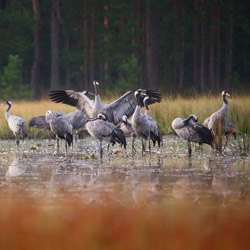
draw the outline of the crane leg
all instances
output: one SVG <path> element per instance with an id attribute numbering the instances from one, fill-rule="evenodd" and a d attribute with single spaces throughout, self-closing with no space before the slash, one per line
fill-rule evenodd
<path id="1" fill-rule="evenodd" d="M 136 152 L 136 150 L 134 146 L 135 139 L 132 135 L 132 153 L 135 152 Z"/>
<path id="2" fill-rule="evenodd" d="M 102 141 L 100 141 L 100 150 L 99 148 L 100 152 L 100 158 L 102 161 L 103 155 L 103 150 L 102 145 Z"/>
<path id="3" fill-rule="evenodd" d="M 191 143 L 188 141 L 188 149 L 189 157 L 191 157 L 192 153 Z"/>
<path id="4" fill-rule="evenodd" d="M 142 138 L 142 155 L 144 151 L 145 152 L 146 151 L 144 141 Z"/>
<path id="5" fill-rule="evenodd" d="M 149 138 L 149 150 L 151 156 L 151 143 Z"/>
<path id="6" fill-rule="evenodd" d="M 65 145 L 66 155 L 67 153 L 67 141 L 65 141 Z"/>
<path id="7" fill-rule="evenodd" d="M 59 152 L 59 139 L 56 135 L 57 147 L 57 152 Z"/>
<path id="8" fill-rule="evenodd" d="M 233 133 L 233 131 L 231 131 L 227 134 L 226 139 L 226 140 L 225 144 L 224 149 L 226 148 L 230 138 Z"/>

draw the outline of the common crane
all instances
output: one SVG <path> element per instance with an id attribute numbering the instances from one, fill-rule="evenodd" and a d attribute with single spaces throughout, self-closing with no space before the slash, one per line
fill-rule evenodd
<path id="1" fill-rule="evenodd" d="M 61 102 L 75 107 L 82 111 L 89 118 L 95 118 L 100 113 L 106 116 L 108 121 L 116 125 L 122 120 L 122 116 L 125 115 L 129 118 L 133 113 L 136 106 L 136 99 L 134 98 L 134 94 L 136 90 L 130 91 L 126 93 L 119 98 L 113 102 L 109 104 L 103 105 L 99 95 L 98 88 L 99 83 L 95 80 L 93 83 L 95 90 L 95 99 L 94 103 L 90 100 L 84 95 L 82 93 L 71 90 L 52 90 L 49 95 L 51 100 L 57 103 Z M 153 90 L 148 90 L 140 89 L 141 97 L 139 98 L 143 99 L 142 95 L 147 95 L 153 97 L 160 98 L 160 94 Z"/>
<path id="2" fill-rule="evenodd" d="M 208 119 L 208 123 L 207 126 L 212 132 L 214 136 L 214 140 L 215 144 L 217 150 L 221 150 L 222 146 L 222 136 L 225 132 L 226 124 L 226 118 L 228 111 L 229 108 L 226 96 L 231 96 L 227 93 L 228 92 L 224 90 L 222 93 L 223 105 L 220 109 L 207 118 Z M 228 135 L 225 145 L 225 148 L 227 144 L 229 139 L 229 136 Z"/>
<path id="3" fill-rule="evenodd" d="M 67 154 L 67 145 L 70 147 L 73 142 L 73 127 L 67 118 L 60 112 L 53 112 L 49 110 L 46 113 L 45 119 L 49 124 L 52 132 L 56 135 L 57 143 L 57 149 L 59 152 L 59 138 L 65 140 L 65 144 L 66 152 Z"/>
<path id="4" fill-rule="evenodd" d="M 77 135 L 83 130 L 85 130 L 85 126 L 87 119 L 85 115 L 83 114 L 81 110 L 77 110 L 64 115 L 69 120 L 73 127 L 73 130 L 75 130 Z M 32 127 L 46 130 L 50 130 L 50 126 L 49 123 L 46 122 L 45 116 L 39 116 L 37 117 L 33 117 L 29 122 L 29 127 Z M 60 113 L 62 114 L 61 111 Z"/>
<path id="5" fill-rule="evenodd" d="M 8 108 L 5 113 L 5 119 L 7 120 L 9 128 L 11 129 L 14 134 L 16 138 L 17 147 L 18 145 L 19 147 L 19 137 L 21 136 L 23 139 L 28 136 L 28 132 L 27 128 L 26 123 L 23 119 L 17 116 L 12 115 L 10 114 L 10 110 L 12 106 L 12 105 L 11 101 L 7 100 L 7 101 L 3 103 L 4 106 L 4 104 L 8 105 Z"/>
<path id="6" fill-rule="evenodd" d="M 213 136 L 210 130 L 204 126 L 200 124 L 197 123 L 198 119 L 198 117 L 194 115 L 190 115 L 187 119 L 177 118 L 173 120 L 172 125 L 173 130 L 175 131 L 178 136 L 183 138 L 184 139 L 188 142 L 188 148 L 189 156 L 191 156 L 192 152 L 191 146 L 191 142 L 195 142 L 200 144 L 199 145 L 203 144 L 204 143 L 213 146 Z"/>
<path id="7" fill-rule="evenodd" d="M 152 125 L 151 120 L 148 115 L 142 114 L 141 112 L 141 108 L 143 105 L 143 99 L 140 98 L 146 96 L 142 96 L 142 92 L 140 90 L 136 90 L 138 91 L 135 91 L 134 95 L 136 99 L 137 103 L 135 110 L 132 117 L 131 124 L 132 122 L 132 127 L 136 135 L 137 136 L 142 139 L 142 152 L 145 151 L 145 146 L 143 141 L 144 139 L 147 143 L 147 140 L 149 140 L 149 150 L 151 155 L 151 146 L 150 139 L 154 139 L 155 141 L 159 141 L 160 139 L 158 131 L 155 131 L 155 129 Z M 155 97 L 150 99 L 150 103 L 160 102 L 161 100 L 160 96 L 157 97 L 159 98 Z"/>
<path id="8" fill-rule="evenodd" d="M 153 142 L 153 146 L 155 146 L 156 141 L 157 141 L 159 148 L 162 141 L 162 136 L 160 132 L 159 128 L 156 122 L 152 116 L 151 117 L 150 111 L 148 105 L 152 102 L 153 98 L 146 96 L 143 100 L 143 101 L 145 108 L 145 114 L 147 118 L 150 125 L 151 132 L 150 137 L 150 138 Z"/>
<path id="9" fill-rule="evenodd" d="M 136 151 L 134 146 L 134 142 L 136 137 L 136 134 L 135 134 L 133 129 L 132 126 L 131 122 L 129 121 L 127 116 L 125 114 L 123 117 L 122 115 L 122 121 L 118 124 L 115 126 L 123 131 L 125 136 L 131 136 L 132 140 L 132 151 Z"/>
<path id="10" fill-rule="evenodd" d="M 88 119 L 88 120 L 86 124 L 86 128 L 89 134 L 100 142 L 100 149 L 99 147 L 100 153 L 100 157 L 102 160 L 103 153 L 102 142 L 105 141 L 109 142 L 113 145 L 117 142 L 122 144 L 126 150 L 126 139 L 124 134 L 122 130 L 118 128 L 113 124 L 107 121 L 107 117 L 103 114 L 97 114 L 99 115 L 95 118 Z"/>
<path id="11" fill-rule="evenodd" d="M 235 137 L 233 138 L 236 139 L 236 130 L 235 125 L 225 118 L 225 120 L 224 133 L 228 141 L 230 137 L 231 136 Z M 204 126 L 208 127 L 208 124 L 210 120 L 210 117 L 206 118 L 203 124 Z"/>

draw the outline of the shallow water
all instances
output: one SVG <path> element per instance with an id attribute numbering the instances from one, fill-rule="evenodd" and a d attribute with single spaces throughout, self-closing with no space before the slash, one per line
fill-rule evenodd
<path id="1" fill-rule="evenodd" d="M 151 157 L 148 152 L 142 156 L 140 142 L 136 141 L 137 153 L 132 157 L 130 139 L 128 139 L 128 147 L 126 151 L 118 146 L 111 147 L 108 153 L 105 144 L 103 163 L 99 159 L 98 142 L 88 136 L 74 143 L 73 153 L 70 149 L 67 156 L 65 152 L 64 143 L 61 143 L 59 153 L 55 150 L 56 140 L 29 140 L 20 143 L 19 151 L 14 141 L 0 141 L 0 197 L 1 201 L 14 197 L 21 198 L 27 196 L 34 198 L 46 197 L 48 203 L 55 200 L 76 198 L 83 203 L 91 203 L 104 204 L 108 199 L 123 205 L 142 202 L 149 206 L 157 204 L 178 204 L 185 200 L 191 203 L 197 203 L 212 200 L 221 206 L 229 206 L 236 207 L 240 201 L 250 206 L 250 156 L 243 155 L 238 151 L 237 142 L 232 139 L 227 150 L 221 154 L 216 154 L 209 146 L 204 145 L 202 150 L 193 144 L 193 155 L 191 160 L 188 155 L 186 142 L 175 136 L 164 136 L 164 146 L 160 149 L 154 147 Z"/>

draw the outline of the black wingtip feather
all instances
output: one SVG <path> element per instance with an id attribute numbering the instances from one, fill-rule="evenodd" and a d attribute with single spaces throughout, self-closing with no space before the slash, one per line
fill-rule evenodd
<path id="1" fill-rule="evenodd" d="M 122 130 L 118 128 L 114 128 L 116 129 L 113 129 L 111 136 L 111 141 L 114 145 L 115 142 L 121 143 L 124 147 L 126 150 L 126 139 L 124 134 Z"/>

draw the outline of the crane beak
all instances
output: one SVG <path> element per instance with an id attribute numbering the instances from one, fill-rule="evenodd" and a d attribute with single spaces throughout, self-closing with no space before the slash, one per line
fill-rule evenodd
<path id="1" fill-rule="evenodd" d="M 226 96 L 230 97 L 230 94 L 226 93 Z"/>
<path id="2" fill-rule="evenodd" d="M 94 96 L 96 94 L 93 93 L 88 91 L 88 94 Z"/>

